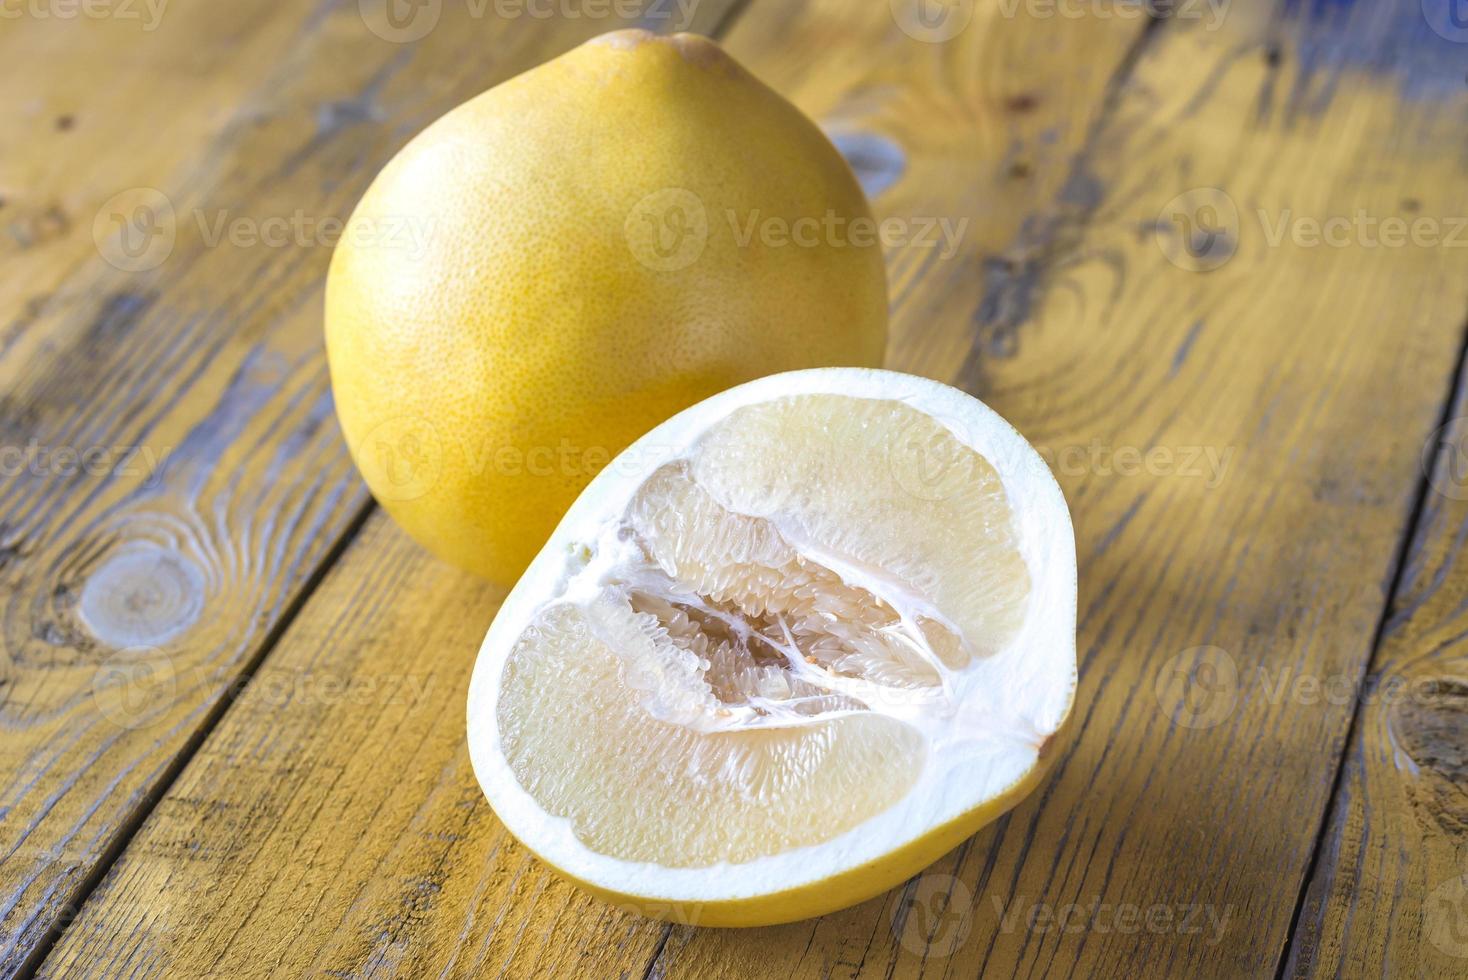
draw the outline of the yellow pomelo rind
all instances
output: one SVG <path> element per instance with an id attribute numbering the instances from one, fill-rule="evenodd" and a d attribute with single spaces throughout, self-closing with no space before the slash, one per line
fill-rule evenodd
<path id="1" fill-rule="evenodd" d="M 869 206 L 849 167 L 818 127 L 706 39 L 631 31 L 605 35 L 487 91 L 432 123 L 389 162 L 360 201 L 333 256 L 325 297 L 326 344 L 336 410 L 354 460 L 376 499 L 409 534 L 435 554 L 506 587 L 523 571 L 584 485 L 611 456 L 672 414 L 723 389 L 770 373 L 828 365 L 880 366 L 888 320 L 885 274 L 879 241 L 851 236 L 852 222 L 872 220 Z M 829 218 L 836 223 L 800 241 L 765 233 Z"/>
<path id="2" fill-rule="evenodd" d="M 1025 799 L 1042 780 L 1049 766 L 1046 758 L 1019 782 L 993 799 L 906 844 L 863 865 L 799 887 L 743 898 L 707 901 L 692 904 L 663 896 L 613 891 L 546 861 L 558 874 L 610 904 L 640 915 L 687 925 L 720 928 L 741 928 L 777 925 L 825 915 L 881 895 L 923 870 Z M 1052 739 L 1043 755 L 1050 756 L 1059 739 Z"/>

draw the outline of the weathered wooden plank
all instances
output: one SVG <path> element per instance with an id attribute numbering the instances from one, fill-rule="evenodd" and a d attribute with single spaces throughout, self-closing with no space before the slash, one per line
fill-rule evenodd
<path id="1" fill-rule="evenodd" d="M 380 165 L 414 132 L 449 107 L 499 80 L 548 58 L 619 21 L 512 16 L 493 4 L 415 5 L 438 19 L 432 30 L 409 42 L 399 27 L 369 22 L 371 3 L 293 8 L 290 31 L 256 25 L 265 7 L 214 16 L 222 32 L 239 34 L 241 58 L 252 58 L 249 90 L 180 97 L 190 121 L 158 127 L 169 139 L 218 132 L 208 146 L 153 157 L 156 194 L 102 195 L 100 217 L 120 227 L 55 281 L 54 298 L 27 311 L 10 310 L 0 432 L 7 456 L 0 480 L 0 592 L 4 602 L 0 705 L 0 975 L 26 968 L 130 832 L 189 741 L 211 725 L 232 682 L 250 667 L 367 503 L 334 426 L 320 335 L 320 290 L 334 231 Z M 225 41 L 202 32 L 196 49 L 174 36 L 164 66 L 178 66 L 181 85 Z M 139 133 L 112 149 L 92 146 L 101 170 L 112 151 L 127 157 L 152 116 L 171 113 L 165 92 L 132 106 Z M 85 74 L 104 93 L 109 65 L 131 66 L 137 48 L 83 42 L 99 62 Z M 78 254 L 71 238 L 57 244 L 59 264 Z M 674 6 L 649 26 L 677 27 Z M 210 19 L 191 15 L 178 23 L 201 32 Z M 126 183 L 142 173 L 124 160 L 117 169 Z M 99 96 L 98 111 L 122 111 L 108 94 Z M 78 101 L 77 132 L 94 110 Z M 83 90 L 61 81 L 56 90 L 83 99 Z M 104 184 L 82 180 L 87 194 Z"/>
<path id="2" fill-rule="evenodd" d="M 1350 704 L 1292 705 L 1268 697 L 1279 674 L 1357 678 L 1364 669 L 1418 485 L 1421 438 L 1436 424 L 1462 338 L 1467 252 L 1431 238 L 1468 209 L 1461 122 L 1467 102 L 1454 47 L 1427 31 L 1416 0 L 1370 5 L 1278 4 L 1276 14 L 1233 6 L 1219 27 L 1179 20 L 1161 25 L 1055 205 L 1039 210 L 1010 247 L 994 257 L 984 301 L 969 307 L 974 349 L 961 370 L 934 349 L 912 354 L 903 366 L 953 378 L 987 399 L 1052 456 L 1074 510 L 1080 559 L 1082 676 L 1075 743 L 1034 798 L 900 891 L 824 920 L 753 933 L 674 929 L 654 971 L 657 976 L 1269 976 L 1277 969 L 1351 715 Z M 918 332 L 970 269 L 937 265 L 918 279 L 898 310 L 903 335 Z M 764 64 L 740 44 L 757 26 L 758 7 L 729 42 L 760 68 Z M 1382 219 L 1428 219 L 1418 240 L 1395 223 L 1387 240 Z M 1312 225 L 1335 220 L 1335 241 L 1312 243 Z"/>
<path id="3" fill-rule="evenodd" d="M 505 836 L 475 786 L 463 747 L 463 704 L 469 666 L 495 606 L 482 587 L 421 557 L 379 513 L 335 568 L 269 657 L 260 676 L 331 677 L 369 691 L 397 690 L 400 677 L 431 678 L 411 704 L 390 703 L 386 696 L 347 706 L 304 695 L 283 703 L 248 696 L 224 717 L 54 951 L 43 972 L 193 975 L 263 963 L 289 975 L 311 972 L 365 973 L 392 963 L 403 975 L 642 975 L 666 934 L 666 926 L 613 911 L 561 884 Z M 1055 197 L 1104 100 L 1106 79 L 1144 28 L 1139 20 L 1080 23 L 998 19 L 953 45 L 923 44 L 903 35 L 883 5 L 823 2 L 802 7 L 756 3 L 745 15 L 762 17 L 739 47 L 769 81 L 826 124 L 880 194 L 878 210 L 915 234 L 918 218 L 970 217 L 956 256 L 942 256 L 942 233 L 890 249 L 898 304 L 924 264 L 952 265 L 951 287 L 978 302 L 982 256 L 1016 237 L 1038 203 Z M 915 345 L 934 344 L 955 368 L 963 359 L 966 323 L 928 324 L 908 313 L 893 356 L 900 363 Z M 915 113 L 940 111 L 955 122 L 950 128 L 921 124 Z M 962 210 L 943 210 L 945 189 L 963 193 Z"/>
<path id="4" fill-rule="evenodd" d="M 467 760 L 462 718 L 469 671 L 497 599 L 492 589 L 426 555 L 379 515 L 345 555 L 342 573 L 332 573 L 309 606 L 172 788 L 43 967 L 42 975 L 191 977 L 274 975 L 640 976 L 663 934 L 658 924 L 611 909 L 557 880 L 504 832 L 483 800 Z"/>
<path id="5" fill-rule="evenodd" d="M 81 4 L 10 4 L 0 37 L 0 79 L 7 97 L 0 101 L 0 129 L 6 150 L 0 157 L 0 304 L 0 390 L 15 384 L 38 346 L 54 343 L 55 310 L 68 305 L 87 305 L 94 279 L 77 275 L 79 266 L 102 264 L 93 235 L 95 220 L 117 193 L 138 186 L 179 186 L 202 148 L 235 120 L 235 105 L 259 84 L 262 64 L 270 64 L 296 33 L 309 28 L 313 12 L 304 5 L 248 0 L 228 4 L 139 2 L 105 5 L 111 16 L 85 17 Z M 52 330 L 35 329 L 44 311 L 52 311 Z"/>
<path id="6" fill-rule="evenodd" d="M 1468 594 L 1468 565 L 1462 544 L 1468 535 L 1468 469 L 1464 465 L 1464 439 L 1468 437 L 1468 390 L 1461 381 L 1450 419 L 1424 443 L 1422 457 L 1429 484 L 1379 647 L 1367 675 L 1338 677 L 1283 676 L 1276 682 L 1279 695 L 1306 713 L 1331 700 L 1354 704 L 1357 715 L 1330 818 L 1289 951 L 1287 976 L 1460 976 L 1468 971 L 1468 878 L 1463 854 L 1468 835 L 1468 654 L 1465 650 L 1464 596 Z"/>

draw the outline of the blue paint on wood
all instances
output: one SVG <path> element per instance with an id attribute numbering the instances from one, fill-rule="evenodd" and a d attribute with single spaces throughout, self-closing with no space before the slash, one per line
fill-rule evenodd
<path id="1" fill-rule="evenodd" d="M 850 132 L 831 135 L 832 141 L 851 167 L 868 198 L 875 198 L 896 183 L 905 171 L 906 157 L 900 146 L 889 138 L 874 133 Z"/>

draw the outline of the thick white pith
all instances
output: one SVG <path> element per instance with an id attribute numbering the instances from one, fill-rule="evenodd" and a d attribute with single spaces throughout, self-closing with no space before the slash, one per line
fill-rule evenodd
<path id="1" fill-rule="evenodd" d="M 1074 692 L 1075 567 L 1072 535 L 1064 502 L 1043 461 L 1014 430 L 978 402 L 951 388 L 912 376 L 858 369 L 821 369 L 766 378 L 715 397 L 668 421 L 624 453 L 591 484 L 507 600 L 484 642 L 471 687 L 469 706 L 470 750 L 477 775 L 498 815 L 513 833 L 558 868 L 609 891 L 673 901 L 718 901 L 790 889 L 868 863 L 1006 792 L 1034 768 L 1040 747 L 1065 718 Z M 624 513 L 637 490 L 662 467 L 672 466 L 709 428 L 740 407 L 798 394 L 825 394 L 898 401 L 939 420 L 954 437 L 994 464 L 1012 510 L 1016 541 L 1032 583 L 1022 620 L 1003 648 L 953 669 L 928 641 L 932 626 L 958 631 L 926 598 L 878 570 L 822 550 L 790 528 L 779 529 L 803 555 L 896 612 L 895 635 L 930 667 L 937 684 L 914 684 L 907 698 L 872 691 L 870 682 L 800 656 L 785 631 L 771 628 L 756 644 L 781 655 L 783 672 L 836 698 L 805 715 L 783 698 L 750 698 L 710 711 L 683 712 L 679 723 L 725 730 L 818 723 L 842 711 L 842 696 L 863 702 L 855 711 L 879 710 L 919 732 L 928 749 L 907 793 L 885 810 L 824 842 L 715 868 L 669 868 L 657 863 L 617 859 L 585 847 L 567 820 L 549 816 L 521 786 L 508 766 L 495 719 L 505 662 L 514 643 L 548 603 L 594 603 L 609 587 L 652 597 L 639 612 L 668 598 L 658 570 L 630 553 Z"/>

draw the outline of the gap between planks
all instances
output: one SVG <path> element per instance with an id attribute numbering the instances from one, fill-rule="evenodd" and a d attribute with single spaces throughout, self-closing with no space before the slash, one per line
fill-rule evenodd
<path id="1" fill-rule="evenodd" d="M 1339 751 L 1335 756 L 1330 790 L 1320 817 L 1310 858 L 1305 870 L 1275 972 L 1276 980 L 1283 980 L 1297 936 L 1298 925 L 1316 875 L 1332 817 L 1335 812 L 1349 753 L 1356 739 L 1366 699 L 1357 697 Z M 1390 581 L 1367 655 L 1356 679 L 1355 690 L 1361 690 L 1376 663 L 1413 548 L 1429 494 L 1432 490 L 1428 471 L 1419 476 L 1415 493 L 1393 560 Z M 1437 422 L 1437 430 L 1447 426 L 1451 420 L 1464 386 L 1464 370 L 1468 365 L 1468 319 L 1465 319 L 1457 358 Z M 1434 464 L 1438 454 L 1445 451 L 1442 447 L 1434 455 Z"/>
<path id="2" fill-rule="evenodd" d="M 243 664 L 237 677 L 211 708 L 164 770 L 152 792 L 144 793 L 136 808 L 122 823 L 117 834 L 81 882 L 67 907 L 72 913 L 63 924 L 51 926 L 42 942 L 37 943 L 14 975 L 18 980 L 29 980 L 34 977 L 65 931 L 116 862 L 127 849 L 159 801 L 166 796 L 178 778 L 234 704 L 237 692 L 246 689 L 340 557 L 358 536 L 376 507 L 375 502 L 367 502 L 348 522 L 343 532 L 304 581 L 299 592 L 267 632 L 257 653 Z"/>

